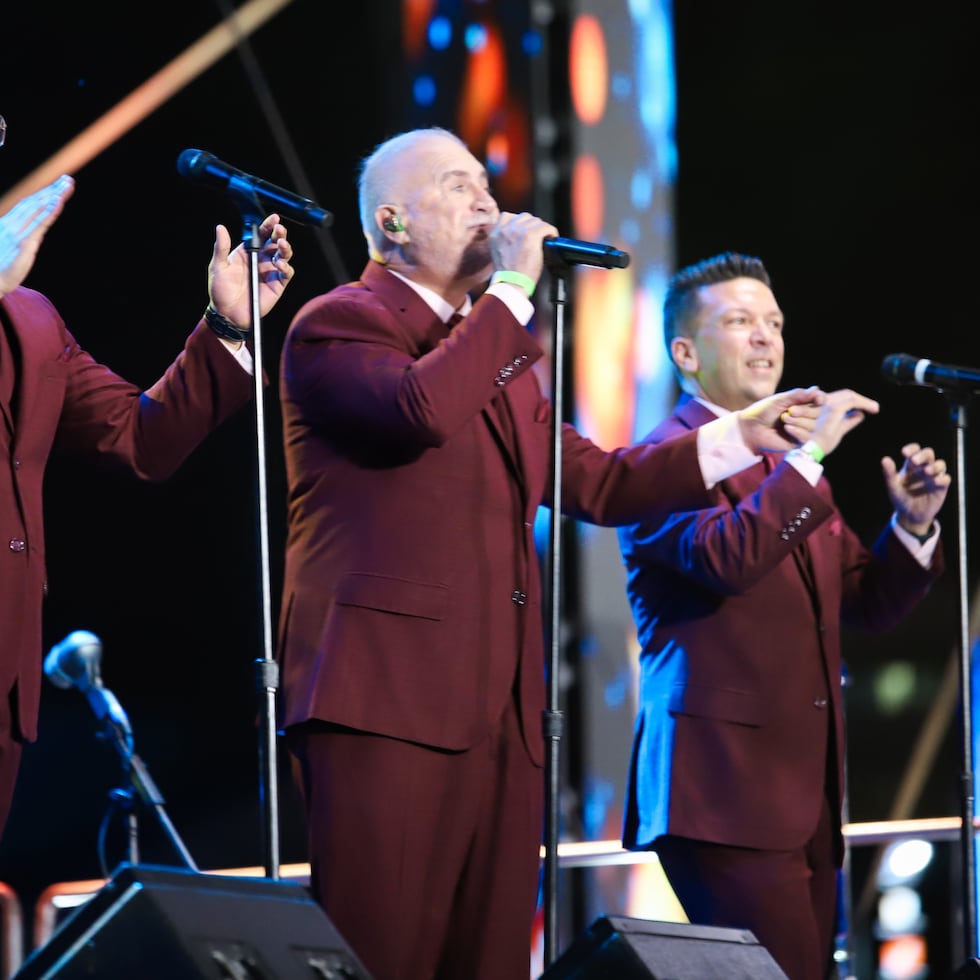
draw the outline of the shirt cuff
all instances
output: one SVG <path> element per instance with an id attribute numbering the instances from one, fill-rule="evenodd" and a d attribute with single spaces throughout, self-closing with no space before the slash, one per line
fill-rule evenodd
<path id="1" fill-rule="evenodd" d="M 917 537 L 906 530 L 898 522 L 897 514 L 893 514 L 890 523 L 894 533 L 920 565 L 924 568 L 930 567 L 934 553 L 939 541 L 941 530 L 938 520 L 935 521 L 936 531 L 924 542 L 920 542 Z"/>
<path id="2" fill-rule="evenodd" d="M 791 450 L 785 455 L 786 462 L 794 468 L 813 486 L 817 485 L 823 472 L 823 465 L 812 456 L 806 453 L 796 450 Z"/>
<path id="3" fill-rule="evenodd" d="M 226 348 L 239 362 L 244 370 L 250 375 L 254 375 L 254 362 L 252 353 L 244 343 L 236 345 L 221 337 L 217 338 Z"/>
<path id="4" fill-rule="evenodd" d="M 535 307 L 523 290 L 506 283 L 493 283 L 484 292 L 494 296 L 506 305 L 513 316 L 524 326 L 529 323 L 534 312 Z"/>
<path id="5" fill-rule="evenodd" d="M 710 489 L 718 483 L 743 470 L 761 461 L 761 457 L 751 452 L 742 437 L 736 412 L 712 420 L 698 428 L 697 444 L 699 464 L 706 489 Z"/>

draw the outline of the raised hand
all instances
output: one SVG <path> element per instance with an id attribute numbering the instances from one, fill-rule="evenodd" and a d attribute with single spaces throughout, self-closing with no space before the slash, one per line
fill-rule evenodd
<path id="1" fill-rule="evenodd" d="M 879 403 L 850 389 L 843 389 L 828 393 L 814 424 L 809 438 L 814 440 L 822 450 L 825 456 L 830 455 L 846 435 L 863 422 L 867 415 L 879 413 L 880 408 Z"/>
<path id="2" fill-rule="evenodd" d="M 753 404 L 738 412 L 740 430 L 746 444 L 754 453 L 775 452 L 784 452 L 806 441 L 810 437 L 828 396 L 818 387 L 812 386 L 807 388 L 798 388 L 776 393 Z"/>
<path id="3" fill-rule="evenodd" d="M 892 457 L 882 457 L 881 464 L 887 491 L 900 523 L 905 529 L 916 535 L 925 534 L 930 528 L 944 502 L 952 480 L 944 460 L 936 456 L 932 447 L 922 447 L 917 443 L 908 443 L 900 450 L 904 461 L 900 470 Z"/>
<path id="4" fill-rule="evenodd" d="M 527 212 L 519 213 L 502 212 L 490 235 L 489 242 L 494 269 L 518 271 L 528 276 L 536 283 L 543 269 L 543 243 L 545 238 L 559 235 L 555 226 Z"/>
<path id="5" fill-rule="evenodd" d="M 226 226 L 218 224 L 216 228 L 215 244 L 208 270 L 210 304 L 225 318 L 245 330 L 250 324 L 251 304 L 248 287 L 250 275 L 249 253 L 243 241 L 232 251 L 230 234 Z M 259 282 L 259 310 L 263 316 L 275 306 L 294 273 L 290 260 L 293 254 L 292 246 L 287 237 L 287 231 L 277 214 L 270 214 L 259 227 L 258 236 L 263 243 L 259 252 L 258 274 Z"/>
<path id="6" fill-rule="evenodd" d="M 74 191 L 74 180 L 69 176 L 63 175 L 56 180 L 23 199 L 0 218 L 0 296 L 9 292 L 22 283 L 32 267 L 44 235 L 60 214 L 66 201 Z"/>

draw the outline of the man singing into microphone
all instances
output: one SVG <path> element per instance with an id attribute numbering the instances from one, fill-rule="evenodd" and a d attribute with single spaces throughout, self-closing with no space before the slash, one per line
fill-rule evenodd
<path id="1" fill-rule="evenodd" d="M 514 980 L 528 976 L 542 834 L 545 694 L 542 604 L 533 529 L 538 506 L 549 503 L 552 415 L 533 369 L 544 353 L 527 326 L 552 224 L 530 214 L 500 213 L 483 166 L 456 136 L 440 128 L 403 132 L 377 147 L 363 163 L 359 184 L 360 216 L 370 255 L 360 279 L 312 299 L 299 311 L 288 331 L 281 361 L 281 391 L 288 486 L 288 536 L 278 652 L 282 670 L 282 721 L 296 761 L 306 806 L 314 895 L 376 980 Z M 702 485 L 696 432 L 669 445 L 606 452 L 563 424 L 561 509 L 573 518 L 611 525 L 634 521 Z M 787 449 L 806 438 L 823 394 L 810 389 L 776 395 L 732 419 L 754 450 Z M 799 410 L 799 424 L 776 425 L 791 404 Z"/>
<path id="2" fill-rule="evenodd" d="M 42 604 L 47 591 L 41 481 L 52 450 L 86 461 L 121 468 L 147 481 L 169 477 L 209 432 L 248 401 L 253 391 L 252 359 L 242 339 L 250 317 L 249 260 L 243 243 L 232 250 L 229 230 L 219 224 L 207 276 L 210 304 L 169 369 L 145 392 L 97 362 L 77 343 L 48 297 L 23 286 L 43 238 L 74 191 L 74 179 L 64 176 L 23 199 L 0 218 L 0 514 L 4 521 L 0 593 L 0 832 L 7 818 L 24 742 L 36 739 L 41 678 Z M 275 213 L 260 225 L 259 302 L 263 314 L 275 305 L 292 276 L 292 248 Z M 158 298 L 148 290 L 147 303 Z"/>

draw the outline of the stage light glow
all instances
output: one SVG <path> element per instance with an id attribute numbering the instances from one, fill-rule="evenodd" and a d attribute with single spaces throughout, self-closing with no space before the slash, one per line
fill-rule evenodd
<path id="1" fill-rule="evenodd" d="M 924 937 L 916 935 L 896 936 L 883 943 L 879 951 L 878 977 L 882 980 L 919 980 L 927 975 L 927 952 Z"/>
<path id="2" fill-rule="evenodd" d="M 529 30 L 524 33 L 522 37 L 522 50 L 529 58 L 533 58 L 541 54 L 543 47 L 543 39 L 541 33 L 533 30 Z"/>
<path id="3" fill-rule="evenodd" d="M 573 223 L 576 237 L 586 240 L 596 240 L 601 237 L 605 212 L 605 198 L 604 177 L 601 164 L 593 154 L 582 153 L 574 161 L 571 180 L 571 206 Z"/>
<path id="4" fill-rule="evenodd" d="M 922 926 L 922 907 L 920 895 L 913 889 L 903 885 L 887 889 L 881 896 L 878 903 L 878 926 L 884 936 L 903 935 L 919 931 Z"/>
<path id="5" fill-rule="evenodd" d="M 435 101 L 437 91 L 437 87 L 433 78 L 428 75 L 419 75 L 415 80 L 413 84 L 413 99 L 417 105 L 425 107 L 431 106 Z"/>
<path id="6" fill-rule="evenodd" d="M 596 125 L 605 113 L 608 87 L 608 67 L 606 43 L 603 30 L 597 18 L 591 15 L 579 15 L 572 26 L 569 51 L 569 81 L 573 108 L 580 121 L 586 125 Z"/>
<path id="7" fill-rule="evenodd" d="M 932 861 L 934 848 L 931 842 L 920 839 L 907 839 L 890 845 L 883 858 L 879 875 L 879 882 L 883 884 L 906 882 L 917 880 Z"/>
<path id="8" fill-rule="evenodd" d="M 428 34 L 429 45 L 435 50 L 446 50 L 451 44 L 453 33 L 451 21 L 447 18 L 443 16 L 437 16 L 429 23 Z"/>
<path id="9" fill-rule="evenodd" d="M 483 50 L 489 41 L 489 33 L 486 27 L 481 24 L 476 23 L 468 25 L 464 34 L 464 45 L 469 52 L 477 53 Z"/>
<path id="10" fill-rule="evenodd" d="M 457 111 L 457 133 L 469 146 L 478 147 L 482 145 L 491 126 L 492 117 L 505 105 L 507 98 L 507 67 L 504 41 L 498 29 L 494 27 L 485 29 L 484 40 L 478 49 L 472 51 L 468 61 Z"/>
<path id="11" fill-rule="evenodd" d="M 486 161 L 489 172 L 494 175 L 504 174 L 508 168 L 510 156 L 508 139 L 504 133 L 499 132 L 490 135 L 486 144 Z"/>
<path id="12" fill-rule="evenodd" d="M 417 59 L 424 53 L 429 24 L 437 5 L 437 0 L 402 0 L 402 38 L 403 50 L 406 56 L 411 59 Z"/>
<path id="13" fill-rule="evenodd" d="M 875 702 L 878 709 L 888 715 L 894 715 L 907 708 L 916 695 L 917 685 L 915 666 L 909 662 L 893 661 L 877 671 L 873 681 L 873 689 Z"/>

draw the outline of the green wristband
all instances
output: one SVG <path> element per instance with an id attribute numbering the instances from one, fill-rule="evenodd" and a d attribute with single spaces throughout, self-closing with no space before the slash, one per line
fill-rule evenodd
<path id="1" fill-rule="evenodd" d="M 818 464 L 822 463 L 825 456 L 824 452 L 818 444 L 811 439 L 806 441 L 803 445 L 799 447 L 800 452 L 810 457 Z"/>
<path id="2" fill-rule="evenodd" d="M 532 278 L 520 272 L 509 270 L 503 270 L 494 272 L 490 280 L 491 285 L 498 282 L 504 282 L 519 286 L 527 293 L 528 299 L 532 296 L 536 288 L 536 284 Z"/>

